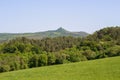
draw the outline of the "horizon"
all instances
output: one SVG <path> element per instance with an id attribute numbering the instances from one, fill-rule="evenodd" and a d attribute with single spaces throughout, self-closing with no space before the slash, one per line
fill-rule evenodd
<path id="1" fill-rule="evenodd" d="M 50 30 L 42 31 L 30 32 L 18 32 L 18 34 L 21 33 L 19 34 L 26 33 L 32 33 L 43 32 L 50 31 L 54 31 L 55 30 L 55 31 L 61 28 L 67 31 L 72 32 L 78 32 L 76 31 L 70 31 L 62 27 L 58 27 L 58 28 L 53 30 L 54 29 Z M 16 32 L 9 32 L 14 34 Z M 77 31 L 80 32 L 86 32 L 84 31 Z M 2 32 L 5 33 L 10 33 L 8 32 Z M 87 31 L 86 33 L 88 33 Z M 90 34 L 90 33 L 89 32 L 89 34 Z"/>
<path id="2" fill-rule="evenodd" d="M 2 32 L 3 33 L 8 34 L 6 33 L 11 34 L 18 34 L 31 33 L 44 32 L 50 31 L 54 31 L 55 30 L 55 31 L 61 28 L 67 31 L 72 32 L 84 32 L 89 34 L 93 34 L 93 33 L 102 29 L 104 29 L 102 28 L 97 30 L 92 33 L 90 33 L 83 31 L 70 31 L 62 27 L 58 27 L 58 28 L 53 30 L 54 29 L 50 30 L 42 31 L 30 32 L 16 32 L 18 33 L 14 32 Z M 109 26 L 112 27 L 117 27 L 115 26 Z M 104 27 L 104 28 L 108 28 L 109 27 Z M 1 33 L 1 32 L 0 32 L 0 33 Z"/>
<path id="3" fill-rule="evenodd" d="M 0 18 L 0 33 L 28 33 L 41 32 L 51 30 L 55 30 L 61 27 L 69 31 L 74 32 L 83 31 L 91 34 L 98 30 L 99 30 L 106 27 L 116 26 L 120 26 L 120 21 L 119 23 L 120 15 L 119 17 L 120 12 L 119 7 L 120 9 L 120 4 L 119 6 L 120 1 L 118 0 L 99 0 L 101 1 L 92 0 L 88 1 L 84 0 L 76 0 L 72 1 L 68 0 L 62 0 L 58 1 L 52 0 L 43 0 L 45 1 L 39 0 L 34 0 L 36 1 L 30 0 L 0 0 L 0 9 L 1 13 Z"/>

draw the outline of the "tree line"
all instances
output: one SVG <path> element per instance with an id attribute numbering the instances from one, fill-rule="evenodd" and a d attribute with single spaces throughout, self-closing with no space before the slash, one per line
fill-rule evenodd
<path id="1" fill-rule="evenodd" d="M 95 33 L 84 38 L 79 37 L 77 38 L 69 36 L 67 37 L 61 37 L 49 38 L 45 38 L 40 40 L 28 39 L 24 37 L 20 38 L 17 38 L 0 44 L 0 72 L 12 71 L 16 70 L 29 68 L 36 67 L 51 65 L 68 63 L 72 62 L 76 62 L 90 60 L 102 58 L 117 56 L 120 56 L 120 31 L 120 27 L 108 27 L 95 32 Z"/>

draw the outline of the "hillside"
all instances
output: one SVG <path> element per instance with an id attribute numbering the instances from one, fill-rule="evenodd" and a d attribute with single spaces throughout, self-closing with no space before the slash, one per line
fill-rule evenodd
<path id="1" fill-rule="evenodd" d="M 120 56 L 120 49 L 119 32 L 117 35 L 113 36 L 109 35 L 116 33 L 119 29 L 119 27 L 113 27 L 115 28 L 110 27 L 109 28 L 105 28 L 98 31 L 96 31 L 100 34 L 103 34 L 104 37 L 100 39 L 99 39 L 98 35 L 97 38 L 94 34 L 89 36 L 85 38 L 73 37 L 67 36 L 69 37 L 59 37 L 49 38 L 37 39 L 39 40 L 25 38 L 25 37 L 13 39 L 6 42 L 0 44 L 0 72 L 5 72 L 18 70 L 23 69 L 38 67 L 53 65 L 69 63 L 76 62 L 84 61 L 110 57 L 116 56 Z M 62 33 L 69 33 L 69 31 L 65 31 L 65 30 L 61 28 L 57 30 L 57 32 L 62 31 Z M 111 31 L 112 28 L 114 30 L 110 33 L 107 33 Z M 56 32 L 54 31 L 47 31 L 50 32 Z M 104 32 L 107 32 L 105 35 Z M 102 33 L 100 32 L 103 31 Z M 89 37 L 92 36 L 94 37 Z"/>
<path id="2" fill-rule="evenodd" d="M 96 60 L 80 62 L 76 63 L 72 63 L 66 64 L 61 65 L 49 66 L 38 68 L 29 69 L 16 71 L 3 73 L 0 73 L 0 79 L 5 80 L 119 80 L 120 78 L 120 67 L 119 60 L 120 62 L 120 57 L 111 57 L 113 58 L 108 58 Z"/>
<path id="3" fill-rule="evenodd" d="M 107 27 L 99 30 L 95 32 L 93 32 L 95 33 L 89 36 L 87 37 L 92 40 L 97 40 L 95 41 L 99 40 L 104 41 L 109 41 L 116 40 L 120 41 L 120 26 L 115 26 L 117 27 Z"/>
<path id="4" fill-rule="evenodd" d="M 114 37 L 109 35 L 117 32 L 119 29 L 119 27 L 113 27 L 115 28 L 109 27 L 109 28 L 105 28 L 98 31 L 101 35 L 102 34 L 105 32 L 100 33 L 102 31 L 104 31 L 104 29 L 108 29 L 107 30 L 107 34 L 102 35 L 105 37 L 98 39 L 99 37 L 94 36 L 95 33 L 85 38 L 67 37 L 62 37 L 46 38 L 40 39 L 38 40 L 25 38 L 25 37 L 13 39 L 6 42 L 0 44 L 0 72 L 4 72 L 17 70 L 29 68 L 45 66 L 60 64 L 75 62 L 90 60 L 98 59 L 103 58 L 111 57 L 116 56 L 120 56 L 120 45 L 119 36 L 120 34 L 115 35 Z M 65 31 L 65 30 L 61 28 L 56 31 L 62 31 L 63 33 L 68 32 L 69 34 L 69 31 Z M 112 31 L 112 33 L 108 33 L 109 32 L 111 31 L 111 28 L 117 31 Z M 54 31 L 47 31 L 50 32 L 56 32 Z M 91 36 L 93 37 L 90 37 Z M 109 39 L 108 37 L 109 36 Z M 96 40 L 97 39 L 99 40 Z"/>
<path id="5" fill-rule="evenodd" d="M 66 36 L 80 37 L 84 37 L 88 35 L 88 33 L 84 32 L 71 32 L 64 29 L 60 27 L 61 28 L 59 28 L 56 30 L 51 30 L 43 32 L 27 33 L 0 33 L 0 41 L 8 40 L 18 37 L 26 37 L 32 39 L 40 39 L 44 37 L 53 37 Z"/>

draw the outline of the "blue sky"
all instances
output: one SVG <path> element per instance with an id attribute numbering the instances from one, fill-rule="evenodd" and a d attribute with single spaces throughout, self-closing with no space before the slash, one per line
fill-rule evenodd
<path id="1" fill-rule="evenodd" d="M 107 26 L 115 26 L 120 25 L 120 0 L 0 0 L 0 33 L 5 32 L 14 33 L 33 32 L 44 31 L 48 30 L 52 30 L 62 27 L 70 31 L 84 31 L 89 33 L 93 33 L 95 31 Z"/>

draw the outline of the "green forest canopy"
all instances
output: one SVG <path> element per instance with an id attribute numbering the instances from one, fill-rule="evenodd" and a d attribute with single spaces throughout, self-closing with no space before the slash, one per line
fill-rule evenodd
<path id="1" fill-rule="evenodd" d="M 0 72 L 13 71 L 15 70 L 28 68 L 44 66 L 49 65 L 60 64 L 72 62 L 76 62 L 89 60 L 102 58 L 116 56 L 120 56 L 120 27 L 108 27 L 97 31 L 91 35 L 88 36 L 83 38 L 79 37 L 64 36 L 60 37 L 49 38 L 37 39 L 29 39 L 24 37 L 20 38 L 13 39 L 11 40 L 0 44 Z"/>

